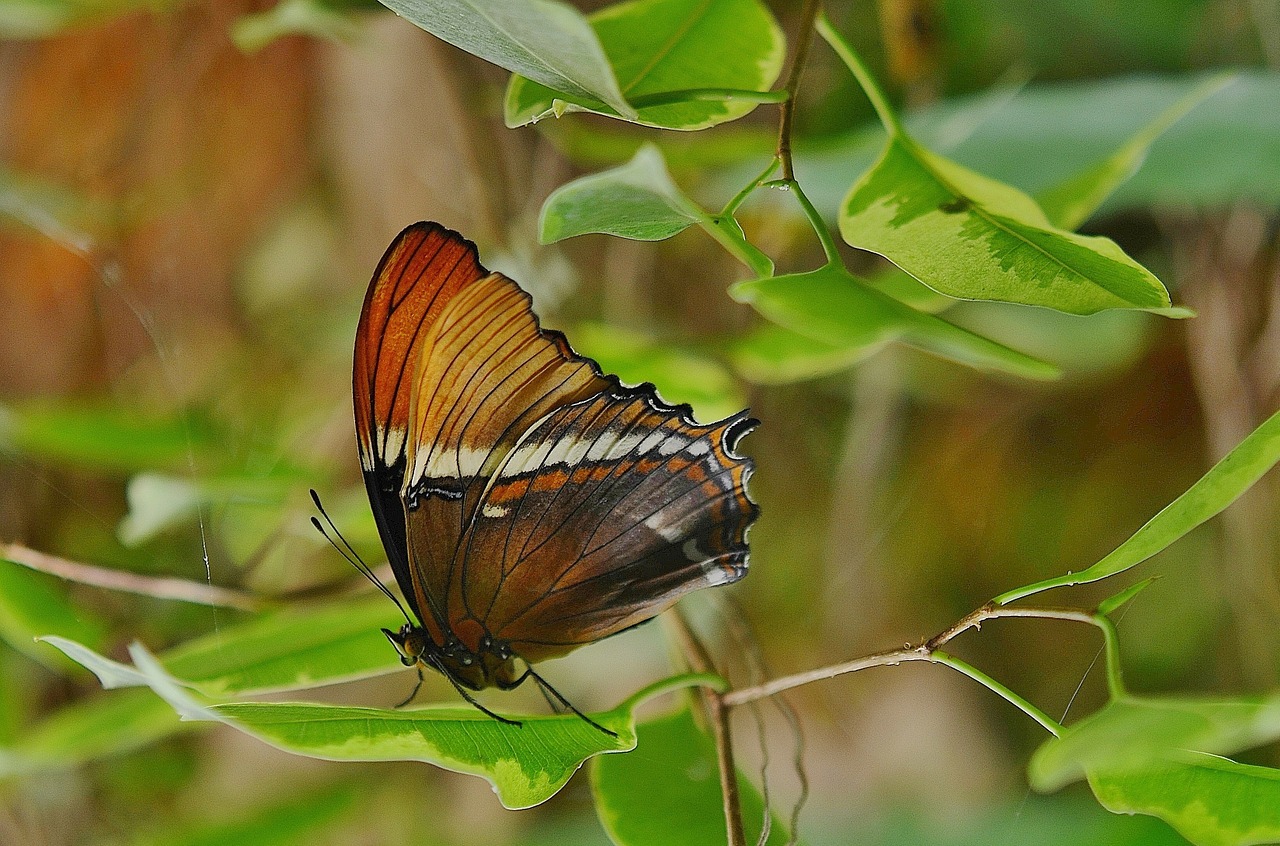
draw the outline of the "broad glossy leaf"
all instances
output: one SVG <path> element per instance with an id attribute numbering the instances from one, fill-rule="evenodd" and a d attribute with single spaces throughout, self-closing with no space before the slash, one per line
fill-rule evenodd
<path id="1" fill-rule="evenodd" d="M 892 138 L 877 164 L 852 187 L 840 211 L 840 231 L 849 245 L 879 253 L 934 290 L 961 299 L 994 300 L 1042 306 L 1077 314 L 1087 314 L 1110 308 L 1137 308 L 1166 311 L 1171 307 L 1167 291 L 1155 276 L 1130 258 L 1110 239 L 1078 235 L 1053 227 L 1032 199 L 1018 190 L 985 177 L 927 151 L 905 137 Z"/>
<path id="2" fill-rule="evenodd" d="M 724 89 L 765 92 L 781 71 L 786 42 L 775 20 L 761 0 L 633 0 L 609 6 L 590 17 L 626 98 L 636 107 L 633 115 L 573 96 L 573 92 L 540 79 L 513 77 L 507 92 L 506 119 L 509 126 L 518 126 L 571 111 L 588 111 L 667 129 L 698 130 L 742 117 L 759 104 L 749 99 L 711 95 L 711 99 L 678 94 L 683 91 Z M 644 106 L 644 102 L 656 99 L 674 101 Z"/>
<path id="3" fill-rule="evenodd" d="M 1126 77 L 1076 82 L 1034 83 L 999 98 L 988 94 L 952 99 L 903 116 L 908 132 L 921 144 L 965 166 L 1041 198 L 1116 156 L 1210 82 L 1199 75 Z M 1178 208 L 1226 205 L 1247 199 L 1272 207 L 1280 204 L 1280 111 L 1271 106 L 1280 99 L 1280 72 L 1244 71 L 1187 113 L 1152 143 L 1137 172 L 1117 186 L 1098 211 L 1104 213 L 1155 206 Z M 885 142 L 885 132 L 877 122 L 836 138 L 810 139 L 797 144 L 796 169 L 810 199 L 821 209 L 836 208 L 852 183 L 874 163 Z M 750 177 L 746 166 L 731 181 L 736 184 Z"/>
<path id="4" fill-rule="evenodd" d="M 402 621 L 396 608 L 381 593 L 308 608 L 286 610 L 215 632 L 167 651 L 161 658 L 165 668 L 195 690 L 212 697 L 302 689 L 404 671 L 398 657 L 379 629 L 393 626 Z"/>
<path id="5" fill-rule="evenodd" d="M 646 722 L 636 728 L 640 754 L 602 757 L 593 760 L 591 774 L 597 814 L 614 843 L 623 846 L 699 846 L 726 842 L 726 828 L 714 741 L 695 724 L 691 712 L 686 708 Z M 765 811 L 760 791 L 739 776 L 740 798 L 747 841 L 755 844 Z M 774 817 L 766 844 L 788 843 L 786 827 Z"/>
<path id="6" fill-rule="evenodd" d="M 1055 790 L 1086 775 L 1139 773 L 1177 759 L 1177 755 L 1188 751 L 1215 754 L 1229 754 L 1280 738 L 1280 693 L 1271 696 L 1219 700 L 1123 697 L 1114 699 L 1100 710 L 1065 729 L 1061 736 L 1046 741 L 1034 754 L 1029 765 L 1030 782 L 1039 790 Z"/>
<path id="7" fill-rule="evenodd" d="M 56 580 L 0 556 L 0 638 L 14 648 L 40 662 L 59 670 L 74 666 L 49 650 L 40 648 L 34 638 L 52 632 L 97 646 L 101 644 L 105 631 L 103 623 L 91 614 L 72 605 Z"/>
<path id="8" fill-rule="evenodd" d="M 849 355 L 872 352 L 881 345 L 897 341 L 981 369 L 1031 378 L 1054 378 L 1059 372 L 1049 365 L 935 317 L 915 310 L 857 280 L 841 267 L 827 266 L 811 272 L 744 281 L 731 286 L 730 293 L 737 301 L 749 303 L 767 318 L 792 331 L 844 350 Z"/>
<path id="9" fill-rule="evenodd" d="M 1143 772 L 1120 774 L 1108 773 L 1089 776 L 1089 783 L 1099 802 L 1114 813 L 1151 815 L 1166 821 L 1196 846 L 1248 846 L 1280 842 L 1280 770 L 1243 764 L 1221 757 L 1199 753 L 1181 755 L 1178 761 Z"/>
<path id="10" fill-rule="evenodd" d="M 1276 412 L 1248 436 L 1185 492 L 1161 511 L 1106 557 L 1084 570 L 1046 580 L 1002 594 L 993 601 L 1001 605 L 1051 588 L 1094 582 L 1122 572 L 1150 558 L 1226 508 L 1248 489 L 1280 460 L 1280 412 Z"/>
<path id="11" fill-rule="evenodd" d="M 128 690 L 102 694 L 64 707 L 54 712 L 39 723 L 26 729 L 15 744 L 0 748 L 0 778 L 28 775 L 37 772 L 70 768 L 89 761 L 131 751 L 182 729 L 174 710 L 148 690 Z"/>
<path id="12" fill-rule="evenodd" d="M 568 96 L 604 106 L 627 118 L 636 114 L 625 98 L 593 28 L 574 7 L 554 0 L 382 0 L 386 6 L 423 29 L 461 49 Z"/>
<path id="13" fill-rule="evenodd" d="M 556 189 L 543 204 L 540 217 L 540 241 L 550 243 L 587 233 L 602 233 L 635 240 L 652 241 L 667 239 L 705 218 L 706 214 L 684 195 L 672 180 L 661 154 L 653 145 L 645 144 L 629 162 L 619 167 L 579 178 Z"/>
<path id="14" fill-rule="evenodd" d="M 575 348 L 596 360 L 605 372 L 614 373 L 626 384 L 654 383 L 663 399 L 672 403 L 688 403 L 693 407 L 696 419 L 706 422 L 722 419 L 742 409 L 747 401 L 738 383 L 722 364 L 709 357 L 671 343 L 659 341 L 638 333 L 602 324 L 581 324 L 573 332 Z"/>
<path id="15" fill-rule="evenodd" d="M 716 676 L 688 674 L 660 681 L 641 690 L 614 709 L 592 715 L 593 719 L 618 735 L 608 736 L 574 715 L 519 716 L 520 726 L 501 723 L 470 707 L 440 706 L 411 709 L 382 709 L 299 703 L 250 702 L 209 704 L 182 686 L 137 642 L 130 649 L 132 660 L 153 690 L 186 720 L 214 720 L 236 728 L 273 746 L 300 755 L 334 761 L 374 761 L 417 760 L 453 771 L 480 776 L 491 783 L 504 807 L 519 809 L 539 804 L 556 793 L 588 757 L 604 753 L 630 751 L 636 744 L 633 710 L 643 702 L 673 690 L 699 684 L 722 684 Z"/>
<path id="16" fill-rule="evenodd" d="M 403 669 L 395 652 L 380 631 L 380 627 L 395 625 L 397 611 L 383 596 L 377 595 L 301 610 L 280 611 L 212 633 L 173 648 L 161 656 L 162 665 L 185 686 L 211 697 L 295 690 L 386 674 Z M 66 638 L 48 637 L 43 639 L 95 673 L 106 688 L 148 684 L 136 669 L 105 658 Z"/>

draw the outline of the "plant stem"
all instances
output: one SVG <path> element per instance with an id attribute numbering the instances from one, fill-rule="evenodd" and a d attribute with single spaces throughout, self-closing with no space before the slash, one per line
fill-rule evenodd
<path id="1" fill-rule="evenodd" d="M 717 752 L 717 761 L 722 790 L 728 846 L 745 846 L 745 833 L 742 820 L 741 803 L 729 723 L 729 708 L 723 695 L 718 691 L 705 687 L 701 689 L 704 703 L 707 709 Z M 678 609 L 673 615 L 676 630 L 683 643 L 686 658 L 694 671 L 700 673 L 717 673 L 709 654 Z"/>
<path id="2" fill-rule="evenodd" d="M 250 611 L 263 610 L 267 604 L 257 597 L 231 589 L 175 578 L 159 578 L 71 561 L 50 555 L 16 544 L 0 545 L 0 557 L 13 563 L 68 580 L 103 588 L 163 599 L 175 600 L 204 605 Z"/>
<path id="3" fill-rule="evenodd" d="M 844 663 L 819 668 L 775 679 L 761 685 L 734 690 L 722 696 L 725 704 L 732 707 L 769 697 L 790 689 L 807 684 L 874 667 L 892 666 L 911 661 L 930 661 L 930 656 L 922 647 L 912 648 L 907 648 L 876 653 Z"/>
<path id="4" fill-rule="evenodd" d="M 784 180 L 794 180 L 791 141 L 796 96 L 812 40 L 815 23 L 820 11 L 820 0 L 806 0 L 801 12 L 800 25 L 795 39 L 796 51 L 783 88 L 788 97 L 781 104 L 776 155 L 782 166 Z"/>
<path id="5" fill-rule="evenodd" d="M 788 91 L 759 91 L 747 89 L 721 88 L 697 88 L 662 92 L 630 98 L 628 102 L 637 109 L 693 101 L 741 101 L 759 103 L 785 103 L 790 95 Z"/>
<path id="6" fill-rule="evenodd" d="M 1016 617 L 1065 620 L 1090 624 L 1102 630 L 1107 647 L 1109 684 L 1113 696 L 1124 693 L 1120 684 L 1118 657 L 1114 626 L 1104 616 L 1081 610 L 1064 608 L 999 607 L 989 603 L 967 615 L 945 630 L 915 646 L 881 652 L 846 662 L 775 679 L 762 685 L 734 690 L 722 696 L 724 704 L 731 707 L 765 698 L 799 686 L 874 667 L 889 666 L 915 661 L 943 664 L 966 674 L 1018 707 L 1055 735 L 1061 731 L 1061 726 L 1007 687 L 957 658 L 941 651 L 941 647 L 970 629 L 977 628 L 986 620 Z"/>
<path id="7" fill-rule="evenodd" d="M 767 167 L 732 198 L 721 211 L 720 216 L 732 216 L 747 198 L 763 183 L 769 178 L 779 165 L 779 160 L 776 155 L 770 161 Z"/>
<path id="8" fill-rule="evenodd" d="M 1060 736 L 1064 728 L 1038 708 L 1006 686 L 971 665 L 949 654 L 938 651 L 933 653 L 931 661 L 953 668 L 981 684 L 1021 710 L 1037 722 L 1054 736 Z"/>
<path id="9" fill-rule="evenodd" d="M 774 275 L 774 263 L 766 254 L 746 240 L 732 215 L 706 215 L 699 222 L 703 229 L 732 255 L 748 267 L 757 278 L 768 278 Z"/>
<path id="10" fill-rule="evenodd" d="M 875 80 L 852 47 L 835 29 L 824 13 L 818 16 L 816 23 L 817 31 L 827 42 L 851 71 L 868 97 L 883 125 L 892 136 L 900 137 L 905 134 L 899 118 Z"/>
<path id="11" fill-rule="evenodd" d="M 840 256 L 837 244 L 824 219 L 804 193 L 796 179 L 788 179 L 784 178 L 763 184 L 767 186 L 793 193 L 820 242 L 829 265 L 843 267 L 843 261 Z"/>
<path id="12" fill-rule="evenodd" d="M 1093 619 L 1094 624 L 1102 631 L 1104 638 L 1106 676 L 1110 695 L 1114 698 L 1122 696 L 1126 693 L 1123 682 L 1120 658 L 1118 633 L 1113 622 L 1106 615 L 1096 614 Z"/>

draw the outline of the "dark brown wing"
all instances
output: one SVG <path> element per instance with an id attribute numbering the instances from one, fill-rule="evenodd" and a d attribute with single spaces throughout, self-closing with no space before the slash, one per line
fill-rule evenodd
<path id="1" fill-rule="evenodd" d="M 531 299 L 512 280 L 493 273 L 461 289 L 425 331 L 409 402 L 406 468 L 400 493 L 406 514 L 413 589 L 454 634 L 463 635 L 454 624 L 461 618 L 461 567 L 454 564 L 459 541 L 479 505 L 488 481 L 524 433 L 552 411 L 598 394 L 610 384 L 591 360 L 575 355 L 561 334 L 542 330 L 531 308 Z"/>
<path id="2" fill-rule="evenodd" d="M 692 421 L 688 408 L 663 405 L 650 386 L 627 388 L 615 386 L 590 400 L 555 411 L 527 433 L 498 469 L 460 547 L 466 614 L 531 663 L 559 655 L 653 617 L 692 589 L 734 582 L 747 572 L 747 531 L 759 511 L 745 490 L 753 463 L 734 452 L 738 440 L 757 423 L 742 413 L 706 427 Z"/>
<path id="3" fill-rule="evenodd" d="M 425 337 L 457 292 L 487 275 L 472 243 L 434 223 L 416 223 L 399 234 L 383 256 L 367 291 L 356 335 L 353 365 L 354 409 L 361 466 L 378 529 L 399 586 L 421 620 L 423 612 L 412 589 L 404 512 L 400 495 L 404 477 L 413 378 Z"/>

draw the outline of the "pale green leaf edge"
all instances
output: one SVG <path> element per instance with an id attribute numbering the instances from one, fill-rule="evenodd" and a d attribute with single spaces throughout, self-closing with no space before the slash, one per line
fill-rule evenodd
<path id="1" fill-rule="evenodd" d="M 1185 492 L 1153 517 L 1128 539 L 1100 561 L 1078 573 L 1070 573 L 1009 591 L 991 600 L 999 606 L 1052 588 L 1090 583 L 1124 572 L 1158 553 L 1229 506 L 1280 460 L 1280 410 L 1258 427 Z"/>

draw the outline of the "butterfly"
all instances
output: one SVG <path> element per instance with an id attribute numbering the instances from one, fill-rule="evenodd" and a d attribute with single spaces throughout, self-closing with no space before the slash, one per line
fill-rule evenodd
<path id="1" fill-rule="evenodd" d="M 541 328 L 530 297 L 515 281 L 481 266 L 475 245 L 437 223 L 421 222 L 404 229 L 385 252 L 367 291 L 355 339 L 353 391 L 359 457 L 371 507 L 395 578 L 414 615 L 397 631 L 382 629 L 407 666 L 437 670 L 471 703 L 502 722 L 515 723 L 482 707 L 467 691 L 514 688 L 530 676 L 581 717 L 531 666 L 650 620 L 691 590 L 736 582 L 748 572 L 747 532 L 759 512 L 745 488 L 754 465 L 736 452 L 738 441 L 759 422 L 742 412 L 708 426 L 695 423 L 689 406 L 663 403 L 651 383 L 630 388 L 572 349 L 563 334 Z"/>

